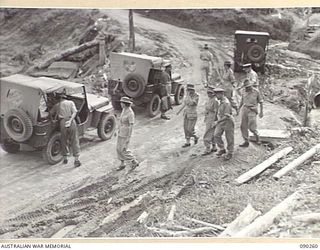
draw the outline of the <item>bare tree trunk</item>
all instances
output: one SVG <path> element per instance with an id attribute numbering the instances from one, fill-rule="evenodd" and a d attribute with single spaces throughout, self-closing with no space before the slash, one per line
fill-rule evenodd
<path id="1" fill-rule="evenodd" d="M 135 49 L 135 41 L 134 26 L 133 17 L 133 13 L 132 9 L 129 9 L 129 46 L 130 52 L 133 52 Z"/>

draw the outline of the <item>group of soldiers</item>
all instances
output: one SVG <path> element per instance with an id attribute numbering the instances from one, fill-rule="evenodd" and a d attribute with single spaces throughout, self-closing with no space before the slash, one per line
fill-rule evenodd
<path id="1" fill-rule="evenodd" d="M 258 88 L 259 83 L 257 73 L 252 69 L 251 64 L 242 65 L 246 73 L 246 77 L 242 84 L 237 84 L 231 65 L 231 61 L 225 61 L 224 66 L 224 71 L 219 83 L 214 86 L 211 82 L 210 74 L 212 69 L 213 57 L 206 44 L 204 50 L 200 55 L 202 62 L 203 84 L 207 91 L 207 99 L 205 105 L 205 118 L 204 116 L 205 129 L 203 139 L 205 150 L 202 155 L 207 155 L 213 152 L 217 152 L 217 157 L 223 157 L 224 160 L 229 160 L 233 157 L 234 149 L 234 134 L 235 130 L 234 111 L 236 116 L 241 112 L 241 124 L 240 128 L 244 142 L 238 146 L 243 147 L 249 147 L 249 130 L 255 135 L 257 144 L 261 144 L 257 127 L 257 116 L 263 118 L 263 101 Z M 76 108 L 73 102 L 65 99 L 65 95 L 61 93 L 59 102 L 52 108 L 51 113 L 56 113 L 59 118 L 62 136 L 63 156 L 63 163 L 67 164 L 68 146 L 68 141 L 70 141 L 75 159 L 74 165 L 78 168 L 81 164 L 79 158 L 80 151 L 78 134 L 75 119 L 77 112 Z M 129 97 L 122 97 L 120 101 L 122 109 L 120 117 L 116 150 L 118 157 L 121 163 L 117 170 L 122 170 L 126 167 L 126 163 L 130 163 L 131 168 L 136 168 L 139 164 L 136 158 L 129 149 L 129 145 L 133 129 L 135 117 L 134 113 L 131 107 L 133 102 Z M 187 93 L 182 106 L 177 113 L 178 116 L 183 110 L 183 123 L 186 142 L 182 147 L 186 148 L 191 146 L 191 138 L 194 138 L 194 144 L 198 144 L 199 138 L 196 134 L 195 127 L 198 117 L 198 111 L 199 95 L 195 89 L 195 85 L 191 84 L 187 84 Z M 170 119 L 165 113 L 171 107 L 168 93 L 171 93 L 170 74 L 170 68 L 167 66 L 161 80 L 164 84 L 165 93 L 163 95 L 162 105 L 167 106 L 161 110 L 161 119 Z M 234 94 L 235 90 L 239 93 L 241 97 L 239 107 L 234 100 Z M 222 137 L 225 134 L 226 146 Z M 260 110 L 257 108 L 260 104 Z"/>

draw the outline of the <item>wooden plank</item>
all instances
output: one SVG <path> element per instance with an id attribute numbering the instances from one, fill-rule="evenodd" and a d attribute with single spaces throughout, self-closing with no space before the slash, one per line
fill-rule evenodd
<path id="1" fill-rule="evenodd" d="M 272 225 L 275 219 L 279 216 L 284 213 L 290 213 L 294 208 L 297 204 L 297 202 L 302 196 L 303 198 L 303 194 L 297 191 L 288 197 L 276 206 L 272 208 L 272 209 L 262 216 L 259 217 L 249 225 L 233 236 L 236 237 L 256 237 L 260 236 L 264 232 Z"/>
<path id="2" fill-rule="evenodd" d="M 315 154 L 319 152 L 320 152 L 320 144 L 318 144 L 312 148 L 293 161 L 291 162 L 283 168 L 273 175 L 273 178 L 277 180 L 287 173 L 303 163 L 309 159 Z"/>
<path id="3" fill-rule="evenodd" d="M 262 214 L 261 213 L 261 212 L 254 209 L 251 205 L 252 204 L 248 204 L 246 208 L 242 211 L 236 219 L 230 223 L 227 227 L 219 236 L 220 237 L 231 237 L 238 232 L 247 226 L 255 219 Z"/>
<path id="4" fill-rule="evenodd" d="M 293 150 L 293 148 L 291 147 L 287 147 L 285 148 L 273 155 L 263 162 L 245 173 L 240 176 L 235 180 L 237 184 L 241 184 L 246 182 L 252 178 L 256 176 L 262 172 L 276 162 L 281 158 L 285 156 Z"/>
<path id="5" fill-rule="evenodd" d="M 263 142 L 269 142 L 275 139 L 285 139 L 290 137 L 290 131 L 286 130 L 261 129 L 257 130 L 259 131 L 260 140 Z M 250 132 L 249 133 L 249 140 L 254 141 L 256 140 L 255 136 Z"/>

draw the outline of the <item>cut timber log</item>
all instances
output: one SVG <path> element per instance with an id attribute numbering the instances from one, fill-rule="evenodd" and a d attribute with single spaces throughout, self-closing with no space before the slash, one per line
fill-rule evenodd
<path id="1" fill-rule="evenodd" d="M 221 226 L 209 223 L 199 220 L 187 217 L 186 216 L 186 220 L 194 222 L 200 224 L 204 225 L 208 227 L 215 228 L 213 229 L 221 230 L 221 231 L 225 230 L 225 228 Z"/>
<path id="2" fill-rule="evenodd" d="M 171 208 L 168 216 L 167 221 L 173 221 L 174 219 L 174 215 L 176 210 L 176 206 L 174 203 Z"/>
<path id="3" fill-rule="evenodd" d="M 219 236 L 220 237 L 231 237 L 238 232 L 247 226 L 259 216 L 261 215 L 261 212 L 254 209 L 251 205 L 252 204 L 248 204 L 247 206 L 234 221 L 231 222 L 227 227 Z"/>
<path id="4" fill-rule="evenodd" d="M 285 148 L 273 155 L 263 162 L 257 166 L 253 168 L 247 172 L 243 174 L 235 180 L 237 184 L 241 184 L 246 182 L 252 178 L 256 176 L 262 172 L 276 162 L 281 158 L 285 156 L 293 150 L 293 148 L 291 147 L 287 147 Z"/>
<path id="5" fill-rule="evenodd" d="M 82 51 L 95 46 L 98 46 L 99 42 L 100 41 L 94 40 L 89 42 L 88 42 L 75 47 L 70 48 L 60 53 L 55 55 L 44 62 L 40 64 L 35 66 L 36 69 L 42 69 L 46 68 L 53 63 L 53 62 L 58 61 L 68 56 Z"/>
<path id="6" fill-rule="evenodd" d="M 272 209 L 262 216 L 261 216 L 254 221 L 249 225 L 233 236 L 236 237 L 257 237 L 259 236 L 269 228 L 273 223 L 275 219 L 276 218 L 282 214 L 291 212 L 297 204 L 297 201 L 302 197 L 302 193 L 301 193 L 297 191 L 288 197 L 276 206 L 272 208 Z"/>
<path id="7" fill-rule="evenodd" d="M 138 218 L 137 221 L 138 222 L 141 224 L 144 224 L 146 222 L 149 215 L 145 210 Z"/>
<path id="8" fill-rule="evenodd" d="M 215 234 L 214 229 L 211 227 L 204 227 L 193 229 L 181 231 L 172 231 L 170 230 L 153 227 L 147 227 L 147 229 L 148 229 L 163 236 L 172 237 L 192 237 L 202 233 L 211 233 Z"/>
<path id="9" fill-rule="evenodd" d="M 316 223 L 320 222 L 320 213 L 308 213 L 310 214 L 305 214 L 294 216 L 292 219 L 296 221 L 312 224 L 312 223 Z"/>
<path id="10" fill-rule="evenodd" d="M 276 180 L 278 179 L 290 171 L 303 163 L 317 153 L 320 152 L 320 144 L 318 144 L 312 148 L 293 161 L 291 162 L 283 168 L 273 175 L 273 176 Z"/>
<path id="11" fill-rule="evenodd" d="M 121 207 L 109 215 L 101 222 L 99 226 L 100 228 L 107 224 L 115 222 L 118 219 L 122 216 L 124 212 L 126 212 L 135 207 L 140 205 L 144 199 L 148 196 L 149 196 L 149 192 L 139 196 L 138 198 L 127 204 Z"/>

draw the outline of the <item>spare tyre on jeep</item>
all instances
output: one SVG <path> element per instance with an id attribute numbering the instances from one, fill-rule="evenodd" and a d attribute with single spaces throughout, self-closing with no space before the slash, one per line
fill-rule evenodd
<path id="1" fill-rule="evenodd" d="M 149 116 L 153 117 L 160 113 L 161 99 L 163 96 L 161 89 L 161 74 L 165 67 L 170 68 L 171 64 L 167 61 L 159 57 L 122 52 L 122 53 L 110 53 L 111 78 L 108 82 L 108 92 L 111 98 L 114 109 L 120 109 L 119 101 L 122 96 L 127 96 L 133 99 L 134 106 L 144 106 Z M 176 105 L 180 105 L 181 104 L 185 94 L 183 80 L 179 74 L 170 72 L 169 72 L 171 83 L 171 92 L 170 94 Z"/>
<path id="2" fill-rule="evenodd" d="M 234 45 L 235 43 L 234 50 L 234 72 L 238 72 L 242 71 L 242 65 L 249 63 L 251 63 L 254 70 L 258 72 L 264 73 L 265 69 L 266 57 L 267 49 L 270 35 L 266 32 L 262 32 L 248 31 L 237 30 L 235 32 Z"/>

